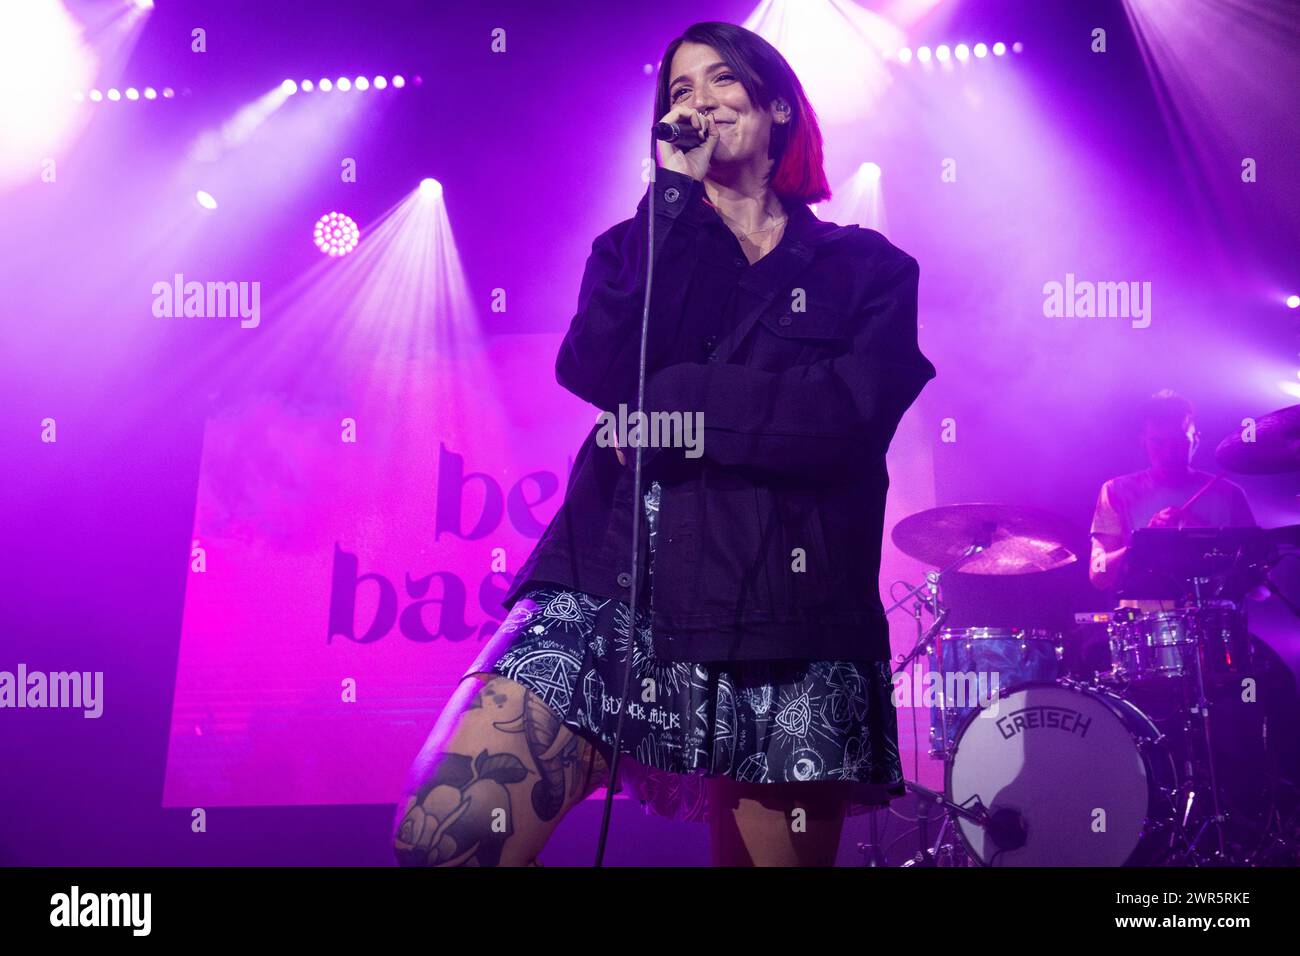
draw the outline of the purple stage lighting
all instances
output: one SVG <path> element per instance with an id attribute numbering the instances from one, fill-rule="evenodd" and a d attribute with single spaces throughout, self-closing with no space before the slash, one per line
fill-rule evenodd
<path id="1" fill-rule="evenodd" d="M 298 90 L 298 84 L 291 79 L 285 79 L 281 85 L 281 91 L 287 95 L 294 95 Z"/>
<path id="2" fill-rule="evenodd" d="M 327 78 L 322 78 L 319 82 L 318 86 L 321 92 L 330 92 L 333 88 L 332 82 Z"/>
<path id="3" fill-rule="evenodd" d="M 157 98 L 157 91 L 152 87 L 146 87 L 143 94 L 145 99 L 149 100 L 153 100 Z"/>
<path id="4" fill-rule="evenodd" d="M 111 101 L 117 101 L 121 99 L 121 93 L 115 88 L 110 88 L 107 94 L 107 98 Z"/>
<path id="5" fill-rule="evenodd" d="M 202 207 L 209 210 L 215 210 L 217 207 L 217 203 L 214 197 L 209 193 L 203 190 L 198 190 L 195 195 L 195 198 Z"/>
<path id="6" fill-rule="evenodd" d="M 101 91 L 97 89 L 92 89 L 89 94 L 89 99 L 94 102 L 99 102 L 103 100 L 103 95 Z"/>
<path id="7" fill-rule="evenodd" d="M 974 44 L 973 50 L 975 57 L 981 59 L 985 58 L 988 54 L 988 46 L 982 42 Z"/>
<path id="8" fill-rule="evenodd" d="M 128 100 L 134 101 L 140 99 L 140 94 L 136 88 L 132 87 L 127 89 L 125 95 Z"/>
<path id="9" fill-rule="evenodd" d="M 382 90 L 386 88 L 388 84 L 387 80 L 383 75 L 375 77 L 374 82 L 374 87 L 378 90 Z"/>
<path id="10" fill-rule="evenodd" d="M 345 77 L 340 77 L 336 83 L 336 88 L 341 91 L 345 92 L 351 90 L 351 81 Z"/>
<path id="11" fill-rule="evenodd" d="M 1300 295 L 1292 294 L 1286 298 L 1286 304 L 1288 308 L 1293 309 L 1300 308 Z"/>
<path id="12" fill-rule="evenodd" d="M 300 88 L 304 92 L 312 92 L 315 88 L 314 84 L 309 78 L 301 82 Z"/>
<path id="13" fill-rule="evenodd" d="M 393 77 L 392 82 L 393 87 L 399 89 L 405 86 L 405 78 L 401 75 L 397 75 Z"/>
<path id="14" fill-rule="evenodd" d="M 354 82 L 355 88 L 359 91 L 365 91 L 369 89 L 370 84 L 367 78 L 362 76 L 356 78 Z"/>
<path id="15" fill-rule="evenodd" d="M 315 226 L 314 237 L 315 244 L 322 252 L 334 257 L 346 255 L 355 248 L 359 240 L 359 230 L 355 222 L 347 215 L 335 212 L 331 212 L 318 220 Z"/>
<path id="16" fill-rule="evenodd" d="M 995 56 L 1003 56 L 1006 52 L 1006 45 L 1002 41 L 998 41 L 993 44 L 992 51 Z"/>

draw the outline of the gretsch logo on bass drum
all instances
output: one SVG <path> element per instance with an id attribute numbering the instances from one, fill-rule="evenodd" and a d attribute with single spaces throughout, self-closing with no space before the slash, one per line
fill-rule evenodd
<path id="1" fill-rule="evenodd" d="M 1092 720 L 1084 717 L 1079 711 L 1067 708 L 1046 706 L 1033 706 L 1018 710 L 997 719 L 996 724 L 1004 740 L 1013 738 L 1030 729 L 1059 729 L 1085 738 Z"/>

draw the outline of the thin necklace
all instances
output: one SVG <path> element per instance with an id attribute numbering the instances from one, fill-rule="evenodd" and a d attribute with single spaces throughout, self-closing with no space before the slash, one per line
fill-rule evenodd
<path id="1" fill-rule="evenodd" d="M 788 215 L 782 217 L 780 220 L 772 225 L 765 227 L 746 233 L 740 233 L 741 238 L 747 238 L 776 228 L 788 220 Z M 735 222 L 721 212 L 715 204 L 714 208 L 727 223 Z"/>

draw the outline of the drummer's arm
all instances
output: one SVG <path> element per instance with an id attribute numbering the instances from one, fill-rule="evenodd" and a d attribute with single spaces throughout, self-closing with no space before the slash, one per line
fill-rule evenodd
<path id="1" fill-rule="evenodd" d="M 1118 583 L 1124 557 L 1127 547 L 1122 536 L 1103 532 L 1093 532 L 1092 537 L 1092 551 L 1089 566 L 1089 579 L 1093 586 L 1100 590 L 1112 590 Z"/>

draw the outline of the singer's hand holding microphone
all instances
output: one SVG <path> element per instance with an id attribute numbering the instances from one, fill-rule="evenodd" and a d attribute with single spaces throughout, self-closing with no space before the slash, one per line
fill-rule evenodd
<path id="1" fill-rule="evenodd" d="M 655 128 L 659 163 L 664 168 L 688 175 L 697 180 L 703 180 L 708 170 L 712 156 L 720 137 L 719 129 L 711 114 L 704 114 L 687 106 L 678 106 L 669 111 Z M 675 124 L 679 133 L 678 139 L 674 142 L 665 141 L 664 136 L 667 131 L 662 124 Z"/>

